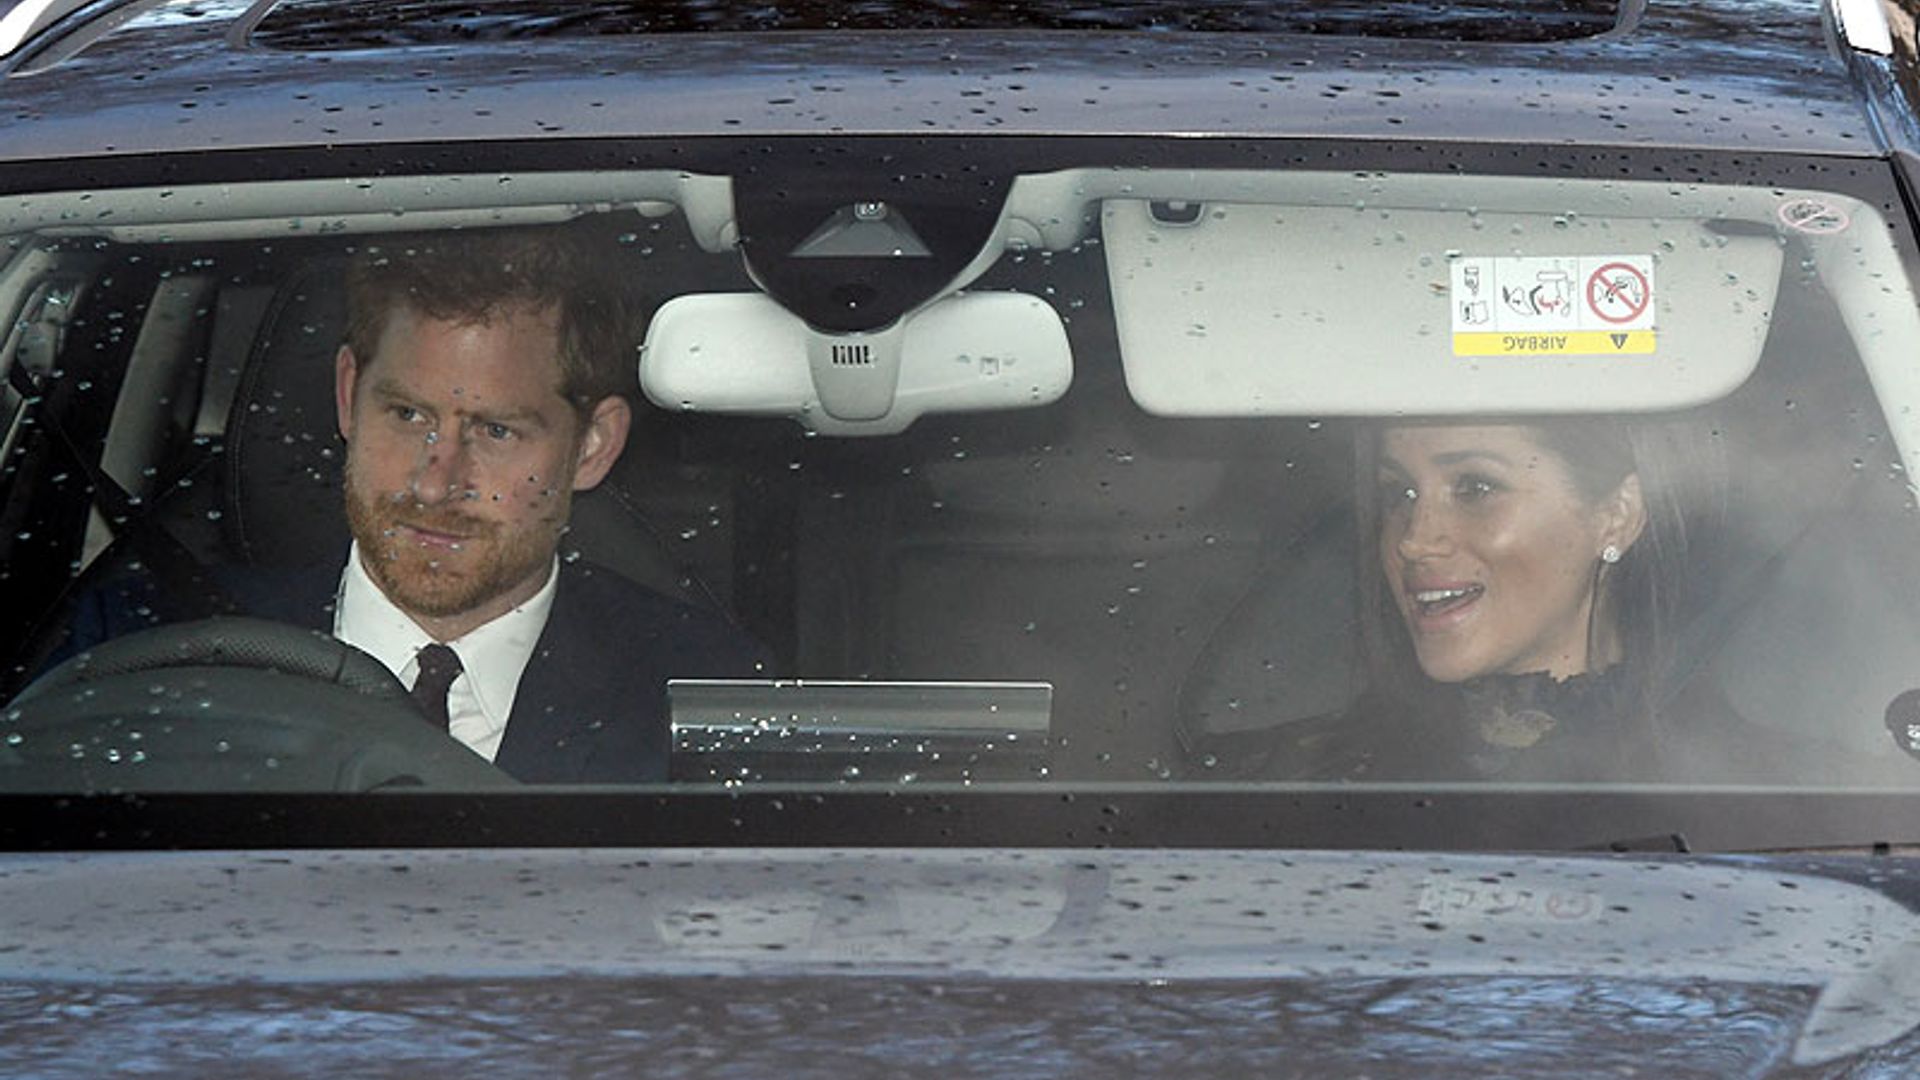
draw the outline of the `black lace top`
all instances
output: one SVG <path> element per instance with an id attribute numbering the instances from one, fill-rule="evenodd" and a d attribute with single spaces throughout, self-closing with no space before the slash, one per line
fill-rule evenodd
<path id="1" fill-rule="evenodd" d="M 1460 685 L 1457 691 L 1459 731 L 1457 737 L 1463 766 L 1478 776 L 1500 776 L 1523 766 L 1528 758 L 1561 757 L 1577 746 L 1597 764 L 1620 758 L 1636 713 L 1624 666 L 1617 665 L 1602 672 L 1582 674 L 1555 681 L 1547 672 L 1485 676 Z"/>
<path id="2" fill-rule="evenodd" d="M 1506 779 L 1631 776 L 1648 764 L 1636 754 L 1649 741 L 1632 737 L 1642 711 L 1633 700 L 1631 672 L 1621 664 L 1602 672 L 1556 680 L 1546 673 L 1488 676 L 1451 686 L 1436 686 L 1424 700 L 1409 704 L 1378 694 L 1365 694 L 1345 712 L 1284 725 L 1219 748 L 1221 760 L 1234 762 L 1240 775 L 1299 780 Z"/>
<path id="3" fill-rule="evenodd" d="M 1695 685 L 1664 699 L 1660 716 L 1653 717 L 1628 664 L 1557 681 L 1545 673 L 1485 677 L 1456 685 L 1436 685 L 1414 703 L 1370 691 L 1343 711 L 1258 730 L 1215 736 L 1202 749 L 1216 761 L 1207 774 L 1215 778 L 1378 781 L 1860 783 L 1911 783 L 1911 762 L 1902 755 L 1890 762 L 1746 722 L 1711 685 Z"/>

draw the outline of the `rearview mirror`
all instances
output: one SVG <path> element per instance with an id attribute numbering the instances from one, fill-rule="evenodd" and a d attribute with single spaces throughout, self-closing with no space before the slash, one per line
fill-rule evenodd
<path id="1" fill-rule="evenodd" d="M 1016 293 L 980 293 L 950 295 L 875 332 L 838 334 L 817 331 L 769 297 L 758 293 L 686 295 L 665 303 L 651 322 L 640 362 L 640 382 L 648 399 L 667 409 L 707 413 L 792 417 L 813 431 L 833 435 L 897 434 L 926 413 L 1002 410 L 1038 406 L 1057 400 L 1071 383 L 1073 359 L 1059 315 L 1041 299 Z"/>

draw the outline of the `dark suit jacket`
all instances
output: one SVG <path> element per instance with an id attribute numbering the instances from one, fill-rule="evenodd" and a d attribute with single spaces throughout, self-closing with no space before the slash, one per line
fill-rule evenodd
<path id="1" fill-rule="evenodd" d="M 765 673 L 766 654 L 759 645 L 719 617 L 641 587 L 590 563 L 562 561 L 550 616 L 521 679 L 495 764 L 517 780 L 538 783 L 635 783 L 667 780 L 669 739 L 666 679 L 673 677 L 751 677 Z M 213 575 L 238 613 L 331 631 L 338 566 L 292 572 L 225 566 Z M 173 617 L 148 580 L 95 589 L 77 610 L 63 655 Z"/>

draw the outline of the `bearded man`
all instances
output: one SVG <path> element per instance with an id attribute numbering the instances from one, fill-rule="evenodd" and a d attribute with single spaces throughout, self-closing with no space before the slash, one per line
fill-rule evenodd
<path id="1" fill-rule="evenodd" d="M 343 488 L 350 545 L 340 560 L 291 566 L 220 562 L 167 575 L 125 558 L 77 596 L 43 670 L 111 638 L 212 614 L 248 615 L 324 631 L 378 659 L 408 688 L 428 722 L 522 781 L 624 783 L 666 780 L 669 743 L 668 678 L 764 675 L 766 651 L 719 615 L 667 598 L 586 561 L 558 554 L 575 493 L 598 486 L 619 459 L 632 424 L 638 333 L 627 292 L 591 234 L 575 227 L 479 230 L 369 239 L 346 269 L 346 338 L 333 358 L 333 408 L 346 449 Z M 309 524 L 331 532 L 323 515 Z"/>
<path id="2" fill-rule="evenodd" d="M 381 660 L 449 734 L 519 779 L 548 782 L 660 780 L 666 777 L 667 730 L 665 682 L 668 677 L 752 674 L 757 649 L 722 620 L 627 582 L 607 570 L 556 556 L 574 493 L 596 487 L 616 463 L 633 420 L 635 329 L 622 293 L 580 240 L 563 229 L 467 232 L 369 244 L 347 271 L 347 336 L 335 359 L 335 407 L 347 449 L 344 494 L 352 541 L 333 606 L 333 634 Z"/>

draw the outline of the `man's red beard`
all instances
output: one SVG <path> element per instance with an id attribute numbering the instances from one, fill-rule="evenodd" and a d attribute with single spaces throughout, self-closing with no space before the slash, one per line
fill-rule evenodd
<path id="1" fill-rule="evenodd" d="M 356 496 L 349 483 L 345 501 L 350 530 L 364 553 L 363 566 L 391 601 L 410 614 L 444 619 L 474 610 L 546 568 L 553 556 L 558 534 L 537 522 L 519 531 L 507 531 L 497 523 L 469 516 L 444 506 L 424 507 L 406 496 L 380 495 Z M 425 547 L 406 538 L 401 525 L 462 537 L 456 550 Z M 564 498 L 560 512 L 564 521 Z"/>

